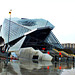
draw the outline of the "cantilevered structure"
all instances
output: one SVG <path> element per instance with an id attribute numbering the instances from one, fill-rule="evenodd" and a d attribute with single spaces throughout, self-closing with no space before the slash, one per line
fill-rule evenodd
<path id="1" fill-rule="evenodd" d="M 4 37 L 5 43 L 8 43 L 8 36 L 9 24 L 9 20 L 10 22 L 10 33 L 9 38 L 10 50 L 17 50 L 21 48 L 29 47 L 33 47 L 35 49 L 39 49 L 40 51 L 43 47 L 47 49 L 45 50 L 52 50 L 52 48 L 58 48 L 62 49 L 63 47 L 62 46 L 56 37 L 53 33 L 52 31 L 54 27 L 49 21 L 42 19 L 34 19 L 20 18 L 22 19 L 16 18 L 12 18 L 11 21 L 8 19 L 5 19 L 3 24 L 2 27 L 1 32 L 3 39 Z"/>

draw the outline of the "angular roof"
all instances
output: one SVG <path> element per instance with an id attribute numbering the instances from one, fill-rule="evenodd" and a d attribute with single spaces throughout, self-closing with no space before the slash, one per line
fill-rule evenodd
<path id="1" fill-rule="evenodd" d="M 22 19 L 17 18 L 13 18 L 11 19 L 14 23 L 15 22 L 19 24 L 23 25 L 32 30 L 36 28 L 38 28 L 48 26 L 52 29 L 55 27 L 48 21 L 44 19 L 32 19 L 20 18 Z"/>

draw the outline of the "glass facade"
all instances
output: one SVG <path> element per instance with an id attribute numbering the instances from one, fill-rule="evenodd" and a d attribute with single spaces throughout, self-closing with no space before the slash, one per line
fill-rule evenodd
<path id="1" fill-rule="evenodd" d="M 64 48 L 62 46 L 56 37 L 53 33 L 52 30 L 54 27 L 49 21 L 42 19 L 31 19 L 21 18 L 23 19 L 15 18 L 11 18 L 11 21 L 8 20 L 10 19 L 5 19 L 3 24 L 2 27 L 1 31 L 2 35 L 3 39 L 4 38 L 6 44 L 8 42 L 8 38 L 9 24 L 10 21 L 10 30 L 9 41 L 11 42 L 12 41 L 13 43 L 13 40 L 17 39 L 22 36 L 23 36 L 24 35 L 24 38 L 25 37 L 25 39 L 23 39 L 22 43 L 18 43 L 18 45 L 21 44 L 20 47 L 26 47 L 28 45 L 30 47 L 31 46 L 35 46 L 35 47 L 39 45 L 48 46 L 50 48 L 51 47 Z M 27 32 L 34 30 L 36 29 L 36 31 L 34 31 L 26 35 L 25 35 L 24 34 Z M 28 44 L 26 45 L 26 43 L 30 43 Z M 20 39 L 19 41 L 21 42 Z M 35 45 L 32 45 L 33 44 Z"/>
<path id="2" fill-rule="evenodd" d="M 45 40 L 45 42 L 46 42 L 54 46 L 60 48 L 64 48 L 62 46 L 56 37 L 53 33 L 52 31 L 51 31 Z"/>
<path id="3" fill-rule="evenodd" d="M 30 29 L 28 29 L 28 28 L 23 26 L 23 25 L 18 24 L 12 21 L 10 21 L 10 30 L 9 41 L 11 41 L 17 38 L 22 36 L 23 35 L 25 34 L 23 33 L 30 31 Z M 4 38 L 6 44 L 8 41 L 8 37 L 9 25 L 9 20 L 7 19 L 5 19 L 3 24 L 2 27 L 1 31 L 2 35 L 3 39 Z"/>

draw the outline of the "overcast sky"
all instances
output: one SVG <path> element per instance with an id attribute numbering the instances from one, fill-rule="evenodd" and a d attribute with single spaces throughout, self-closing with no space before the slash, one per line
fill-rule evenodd
<path id="1" fill-rule="evenodd" d="M 51 22 L 49 23 L 52 23 L 55 27 L 53 30 L 54 33 L 58 39 L 61 43 L 75 43 L 75 0 L 0 0 L 0 24 L 4 24 L 3 23 L 4 18 L 9 18 L 9 10 L 12 9 L 12 17 L 25 18 L 31 18 L 29 19 L 36 18 L 42 18 L 47 20 Z"/>

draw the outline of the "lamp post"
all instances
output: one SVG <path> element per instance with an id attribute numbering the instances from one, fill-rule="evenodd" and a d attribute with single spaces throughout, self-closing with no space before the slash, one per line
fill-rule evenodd
<path id="1" fill-rule="evenodd" d="M 13 10 L 10 10 L 9 13 L 10 16 L 9 21 L 8 33 L 8 46 L 9 48 L 9 43 L 10 33 L 10 29 L 11 17 L 11 11 Z"/>
<path id="2" fill-rule="evenodd" d="M 8 42 L 7 53 L 7 63 L 5 64 L 8 64 L 8 51 L 10 46 L 9 43 L 10 33 L 10 29 L 11 17 L 11 11 L 13 10 L 10 10 L 9 13 L 10 17 L 9 20 L 8 31 Z"/>

